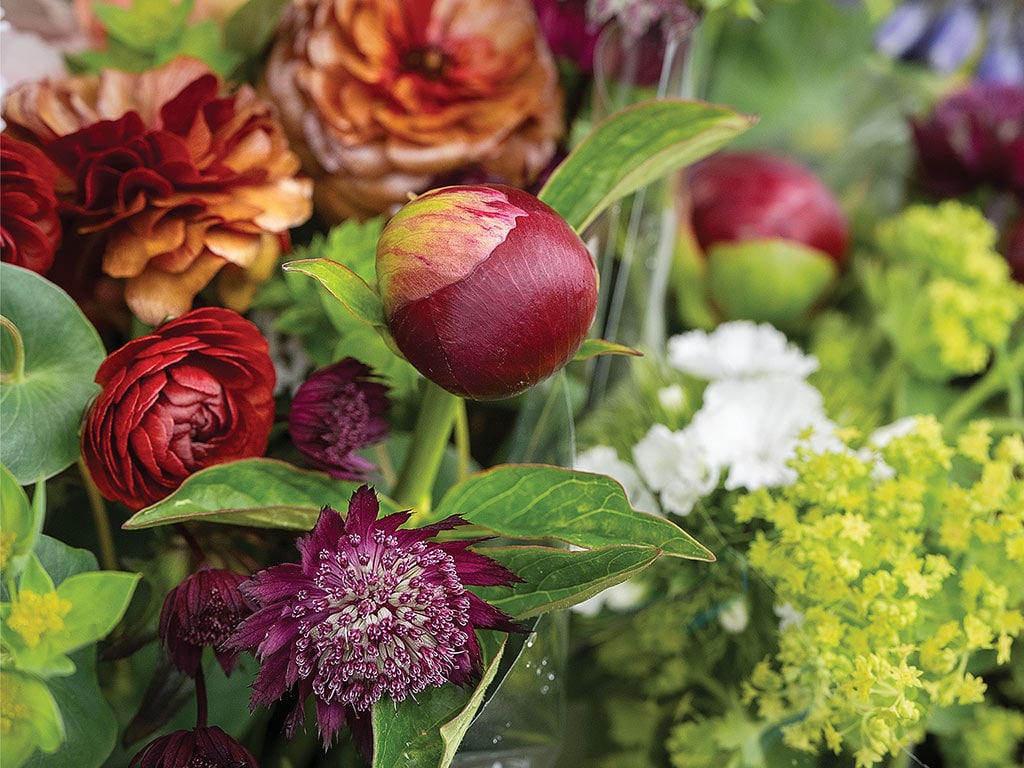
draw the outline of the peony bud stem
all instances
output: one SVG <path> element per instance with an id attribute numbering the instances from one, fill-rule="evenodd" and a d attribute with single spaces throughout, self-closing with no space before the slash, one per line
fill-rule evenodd
<path id="1" fill-rule="evenodd" d="M 95 530 L 98 542 L 99 560 L 101 567 L 106 570 L 118 570 L 116 551 L 105 501 L 98 489 L 83 459 L 79 458 L 78 467 L 83 480 L 93 518 Z"/>
<path id="2" fill-rule="evenodd" d="M 462 402 L 459 397 L 445 390 L 428 380 L 425 393 L 415 427 L 412 440 L 392 496 L 401 507 L 414 509 L 422 514 L 431 509 L 431 491 L 452 431 L 457 412 Z"/>

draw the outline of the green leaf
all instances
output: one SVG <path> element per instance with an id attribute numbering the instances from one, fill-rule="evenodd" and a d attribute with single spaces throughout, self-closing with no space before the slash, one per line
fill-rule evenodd
<path id="1" fill-rule="evenodd" d="M 753 125 L 756 118 L 740 114 L 727 107 L 700 102 L 667 99 L 641 103 L 615 113 L 597 125 L 592 133 L 584 139 L 554 171 L 537 196 L 556 210 L 577 232 L 581 232 L 610 204 L 676 169 L 710 154 Z"/>
<path id="2" fill-rule="evenodd" d="M 113 38 L 139 51 L 153 51 L 164 41 L 176 37 L 182 33 L 194 4 L 194 0 L 183 0 L 177 3 L 166 0 L 135 0 L 129 9 L 102 2 L 93 3 L 93 10 L 105 28 L 109 37 Z"/>
<path id="3" fill-rule="evenodd" d="M 379 297 L 372 287 L 362 278 L 346 266 L 330 259 L 320 258 L 287 262 L 283 267 L 286 270 L 308 275 L 316 279 L 359 320 L 376 328 L 386 329 L 383 306 Z"/>
<path id="4" fill-rule="evenodd" d="M 9 717 L 5 710 L 5 729 L 0 744 L 0 763 L 6 768 L 21 768 L 37 749 L 47 753 L 54 753 L 65 738 L 64 725 L 58 705 L 46 684 L 33 677 L 5 669 L 0 672 L 0 683 L 4 698 L 20 705 L 16 715 Z"/>
<path id="5" fill-rule="evenodd" d="M 55 752 L 49 755 L 37 754 L 26 764 L 31 768 L 100 768 L 115 746 L 117 735 L 117 720 L 100 687 L 97 676 L 95 648 L 86 648 L 73 655 L 76 668 L 75 675 L 46 681 L 60 712 L 67 736 Z"/>
<path id="6" fill-rule="evenodd" d="M 73 607 L 64 618 L 64 628 L 47 639 L 62 652 L 67 653 L 106 637 L 122 618 L 141 576 L 137 573 L 105 571 L 97 571 L 73 575 L 61 583 L 56 590 L 59 597 L 69 601 Z"/>
<path id="7" fill-rule="evenodd" d="M 635 510 L 630 506 L 622 486 L 607 476 L 576 471 L 545 465 L 502 465 L 471 476 L 448 491 L 430 517 L 434 520 L 451 515 L 460 515 L 470 522 L 512 539 L 554 539 L 587 549 L 615 546 L 651 547 L 666 555 L 713 562 L 715 556 L 691 536 L 669 520 Z"/>
<path id="8" fill-rule="evenodd" d="M 399 765 L 415 766 L 419 768 L 447 768 L 451 763 L 457 749 L 481 703 L 487 689 L 497 672 L 505 646 L 506 638 L 484 671 L 481 681 L 471 694 L 452 684 L 427 690 L 394 706 L 387 698 L 375 705 L 372 712 L 374 737 L 373 768 L 388 768 Z"/>
<path id="9" fill-rule="evenodd" d="M 203 61 L 216 73 L 223 78 L 227 78 L 241 61 L 241 55 L 234 51 L 226 49 L 222 39 L 222 32 L 220 26 L 210 18 L 187 26 L 174 44 L 166 46 L 166 53 L 160 57 L 162 61 L 168 61 L 179 55 L 190 55 Z"/>
<path id="10" fill-rule="evenodd" d="M 18 482 L 6 467 L 0 464 L 0 536 L 3 542 L 0 558 L 0 571 L 4 578 L 16 577 L 24 567 L 27 557 L 34 547 L 43 523 L 45 505 L 43 500 L 45 496 L 44 486 L 40 484 L 37 488 L 35 501 L 31 504 L 26 494 Z"/>
<path id="11" fill-rule="evenodd" d="M 157 503 L 138 512 L 121 526 L 130 530 L 193 520 L 259 527 L 298 530 L 312 530 L 322 506 L 328 505 L 344 513 L 352 493 L 362 484 L 357 482 L 336 480 L 324 473 L 300 469 L 288 463 L 272 459 L 256 458 L 215 465 L 191 475 L 174 493 Z M 382 510 L 398 511 L 394 503 L 378 494 Z"/>
<path id="12" fill-rule="evenodd" d="M 284 9 L 288 4 L 288 0 L 248 0 L 229 17 L 225 23 L 223 32 L 226 46 L 248 58 L 259 55 L 270 40 L 277 26 L 278 21 Z"/>
<path id="13" fill-rule="evenodd" d="M 652 564 L 660 555 L 659 549 L 648 546 L 614 546 L 591 550 L 573 551 L 539 547 L 486 547 L 477 550 L 506 566 L 525 581 L 510 587 L 474 587 L 473 591 L 489 603 L 520 620 L 576 604 L 596 595 L 606 589 L 624 581 Z"/>
<path id="14" fill-rule="evenodd" d="M 3 314 L 17 329 L 24 346 L 24 375 L 19 378 L 15 371 L 17 352 L 12 336 L 1 330 L 0 367 L 4 374 L 0 382 L 0 459 L 22 486 L 53 476 L 77 460 L 80 454 L 78 431 L 82 416 L 90 400 L 99 390 L 92 378 L 106 354 L 99 336 L 71 298 L 55 285 L 31 271 L 5 263 L 0 265 L 0 305 Z"/>
<path id="15" fill-rule="evenodd" d="M 602 355 L 610 354 L 619 355 L 626 355 L 640 357 L 643 353 L 629 346 L 597 338 L 591 338 L 586 340 L 574 356 L 572 360 L 577 361 L 589 359 Z"/>

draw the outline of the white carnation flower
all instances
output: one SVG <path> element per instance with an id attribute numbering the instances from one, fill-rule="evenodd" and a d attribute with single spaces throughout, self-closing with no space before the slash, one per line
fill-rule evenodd
<path id="1" fill-rule="evenodd" d="M 633 450 L 633 458 L 640 475 L 651 489 L 659 493 L 664 510 L 686 516 L 701 497 L 711 492 L 717 485 L 718 475 L 689 428 L 675 432 L 661 424 L 654 424 Z"/>
<path id="2" fill-rule="evenodd" d="M 574 468 L 581 471 L 590 472 L 609 476 L 621 484 L 633 509 L 661 515 L 660 508 L 656 499 L 646 486 L 635 468 L 619 458 L 615 449 L 609 446 L 596 446 L 577 455 Z"/>
<path id="3" fill-rule="evenodd" d="M 798 444 L 808 445 L 814 451 L 842 450 L 843 445 L 834 434 L 835 426 L 825 415 L 821 395 L 816 388 L 799 378 L 777 375 L 753 379 L 729 379 L 712 382 L 705 391 L 703 404 L 689 427 L 706 456 L 719 471 L 729 471 L 724 485 L 728 489 L 774 487 L 788 484 L 796 480 L 796 472 L 786 464 L 795 457 Z M 811 430 L 810 438 L 802 438 L 806 430 Z"/>
<path id="4" fill-rule="evenodd" d="M 735 321 L 721 324 L 711 333 L 697 330 L 674 336 L 668 340 L 668 360 L 673 367 L 697 377 L 710 380 L 741 378 L 777 373 L 784 373 L 797 378 L 804 378 L 819 368 L 817 359 L 804 353 L 787 339 L 785 335 L 767 323 L 757 324 L 750 321 Z"/>
<path id="5" fill-rule="evenodd" d="M 749 613 L 746 600 L 742 598 L 736 598 L 732 600 L 719 612 L 718 617 L 719 622 L 725 631 L 731 634 L 738 634 L 743 632 L 749 624 Z"/>

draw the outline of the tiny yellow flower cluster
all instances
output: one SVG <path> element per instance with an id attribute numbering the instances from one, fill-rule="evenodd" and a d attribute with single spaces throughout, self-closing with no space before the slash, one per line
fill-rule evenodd
<path id="1" fill-rule="evenodd" d="M 58 631 L 64 628 L 63 618 L 72 608 L 71 602 L 62 598 L 55 592 L 48 592 L 42 595 L 29 590 L 21 590 L 11 607 L 8 623 L 9 628 L 21 635 L 26 646 L 33 648 L 39 645 L 42 637 L 47 631 Z"/>
<path id="2" fill-rule="evenodd" d="M 944 443 L 939 423 L 926 417 L 911 434 L 896 438 L 872 457 L 856 451 L 800 455 L 794 463 L 799 479 L 786 488 L 747 494 L 734 507 L 738 520 L 770 524 L 757 533 L 748 553 L 750 565 L 775 588 L 778 602 L 791 604 L 803 619 L 780 634 L 778 652 L 760 663 L 744 684 L 744 698 L 763 720 L 783 723 L 784 742 L 793 749 L 815 752 L 822 747 L 853 754 L 857 768 L 873 766 L 919 740 L 931 711 L 938 707 L 982 703 L 986 686 L 970 664 L 980 651 L 995 651 L 996 663 L 1007 664 L 1013 639 L 1024 633 L 1024 484 L 1021 479 L 1024 453 L 1019 435 L 995 443 L 985 422 L 970 425 L 952 449 Z M 879 458 L 895 473 L 890 476 L 877 473 Z"/>
<path id="3" fill-rule="evenodd" d="M 1011 279 L 1007 263 L 995 249 L 996 234 L 993 227 L 978 210 L 957 201 L 947 201 L 935 206 L 916 205 L 881 223 L 875 241 L 882 260 L 866 271 L 868 293 L 879 312 L 880 323 L 899 354 L 920 377 L 936 381 L 982 372 L 994 352 L 1005 348 L 1013 324 L 1024 312 L 1024 289 Z"/>

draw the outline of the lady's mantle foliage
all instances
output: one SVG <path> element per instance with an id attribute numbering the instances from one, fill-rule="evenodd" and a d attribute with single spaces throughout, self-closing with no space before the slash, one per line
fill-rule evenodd
<path id="1" fill-rule="evenodd" d="M 293 691 L 297 693 L 296 705 L 285 725 L 289 737 L 302 719 L 304 702 L 312 694 L 315 699 L 319 732 L 325 745 L 330 745 L 344 722 L 360 717 L 386 696 L 397 702 L 433 686 L 472 683 L 482 668 L 481 650 L 474 631 L 479 628 L 518 631 L 511 618 L 465 589 L 466 585 L 511 585 L 521 579 L 498 563 L 467 548 L 478 540 L 441 542 L 429 541 L 438 533 L 466 523 L 454 516 L 418 529 L 400 529 L 411 515 L 403 511 L 378 519 L 379 505 L 375 492 L 366 485 L 354 492 L 344 521 L 337 511 L 325 506 L 312 532 L 298 541 L 301 562 L 276 565 L 259 572 L 240 588 L 257 610 L 241 624 L 228 646 L 251 651 L 263 664 L 254 682 L 251 705 L 270 704 Z"/>

